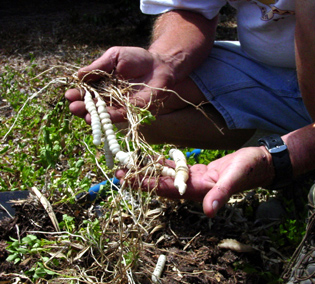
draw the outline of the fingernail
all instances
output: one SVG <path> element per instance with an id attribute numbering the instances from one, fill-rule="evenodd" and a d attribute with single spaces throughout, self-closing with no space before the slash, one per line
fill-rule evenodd
<path id="1" fill-rule="evenodd" d="M 219 202 L 216 200 L 214 200 L 212 204 L 212 208 L 214 212 L 214 214 L 216 214 L 219 208 Z"/>

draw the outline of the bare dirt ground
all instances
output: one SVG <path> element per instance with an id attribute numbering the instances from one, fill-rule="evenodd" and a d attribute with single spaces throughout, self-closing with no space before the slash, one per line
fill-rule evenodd
<path id="1" fill-rule="evenodd" d="M 258 206 L 264 198 L 249 192 L 225 207 L 214 220 L 210 220 L 205 217 L 199 204 L 188 202 L 162 202 L 165 214 L 159 218 L 163 229 L 150 236 L 144 236 L 146 243 L 157 243 L 157 249 L 147 249 L 140 253 L 140 258 L 154 266 L 160 252 L 167 252 L 168 256 L 167 263 L 161 283 L 276 283 L 282 272 L 287 260 L 294 251 L 294 247 L 285 239 L 280 244 L 273 236 L 279 236 L 279 230 L 282 220 L 266 221 L 256 215 Z M 72 1 L 21 1 L 4 1 L 0 7 L 0 71 L 5 72 L 5 66 L 9 65 L 22 70 L 34 58 L 44 71 L 53 65 L 66 63 L 84 65 L 98 57 L 111 45 L 129 45 L 146 46 L 149 40 L 152 18 L 135 12 L 120 1 L 115 2 L 98 0 L 86 1 L 82 0 Z M 5 242 L 9 236 L 16 237 L 15 224 L 19 224 L 21 237 L 27 231 L 33 229 L 30 219 L 37 222 L 48 231 L 53 231 L 45 210 L 30 205 L 16 206 L 17 213 L 14 220 L 0 223 L 0 272 L 12 273 L 22 271 L 29 268 L 30 264 L 16 266 L 5 262 L 6 257 Z M 222 21 L 218 29 L 217 39 L 236 39 L 236 26 L 232 9 L 224 8 L 222 12 Z M 234 239 L 250 247 L 249 251 L 219 248 L 218 244 L 224 239 Z M 140 269 L 138 283 L 150 283 L 150 274 Z M 295 199 L 294 194 L 298 194 L 299 186 L 295 183 L 285 194 L 287 198 Z M 298 212 L 305 209 L 304 204 L 297 204 L 294 212 L 287 212 L 292 219 L 296 218 Z M 56 211 L 72 214 L 75 208 L 56 208 Z M 0 277 L 0 282 L 4 281 L 9 280 Z M 130 1 L 134 6 L 138 2 Z"/>

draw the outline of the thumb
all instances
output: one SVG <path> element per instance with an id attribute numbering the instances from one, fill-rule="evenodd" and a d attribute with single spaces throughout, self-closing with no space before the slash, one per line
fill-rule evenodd
<path id="1" fill-rule="evenodd" d="M 117 62 L 119 55 L 119 48 L 117 47 L 112 47 L 106 51 L 103 55 L 94 61 L 89 65 L 82 68 L 78 71 L 78 76 L 80 79 L 84 79 L 84 81 L 95 81 L 99 79 L 101 75 L 91 73 L 90 75 L 89 73 L 95 70 L 101 70 L 110 73 L 113 71 L 117 64 Z"/>
<path id="2" fill-rule="evenodd" d="M 203 200 L 203 208 L 204 212 L 207 216 L 211 218 L 215 217 L 215 216 L 220 208 L 226 203 L 227 203 L 232 194 L 232 188 L 229 186 L 220 184 L 216 184 L 205 196 Z"/>

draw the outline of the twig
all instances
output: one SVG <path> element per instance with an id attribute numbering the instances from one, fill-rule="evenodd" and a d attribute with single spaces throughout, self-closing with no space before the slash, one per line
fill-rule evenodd
<path id="1" fill-rule="evenodd" d="M 12 220 L 14 218 L 6 208 L 0 203 L 0 205 L 1 209 L 7 213 Z"/>
<path id="2" fill-rule="evenodd" d="M 189 245 L 190 247 L 190 244 L 202 233 L 200 232 L 198 233 L 187 243 L 183 249 L 184 252 L 188 247 Z"/>
<path id="3" fill-rule="evenodd" d="M 48 214 L 51 220 L 56 231 L 58 232 L 60 231 L 58 222 L 52 207 L 50 203 L 47 199 L 36 187 L 32 187 L 31 189 L 33 192 L 37 197 L 41 203 Z"/>

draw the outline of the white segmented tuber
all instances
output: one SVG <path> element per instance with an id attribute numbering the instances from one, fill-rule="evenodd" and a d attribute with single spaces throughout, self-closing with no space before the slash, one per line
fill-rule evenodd
<path id="1" fill-rule="evenodd" d="M 238 252 L 253 252 L 254 250 L 254 248 L 252 246 L 241 243 L 234 239 L 223 239 L 218 245 L 219 248 L 224 249 L 229 249 Z"/>
<path id="2" fill-rule="evenodd" d="M 90 113 L 91 117 L 91 123 L 93 138 L 93 144 L 98 145 L 102 144 L 101 143 L 101 137 L 102 135 L 100 119 L 97 112 L 96 107 L 92 98 L 92 97 L 91 93 L 87 90 L 86 90 L 84 98 L 85 105 L 88 112 Z"/>
<path id="3" fill-rule="evenodd" d="M 188 180 L 189 176 L 189 171 L 186 160 L 185 156 L 180 150 L 176 149 L 171 149 L 169 153 L 170 157 L 175 161 L 175 172 L 174 185 L 178 190 L 181 196 L 185 193 L 187 187 L 186 182 Z"/>
<path id="4" fill-rule="evenodd" d="M 95 103 L 89 90 L 85 87 L 85 93 L 84 100 L 87 111 L 91 114 L 91 123 L 93 138 L 93 143 L 96 145 L 100 145 L 102 140 L 102 134 L 104 133 L 105 139 L 103 137 L 106 162 L 107 166 L 111 169 L 114 165 L 114 157 L 123 165 L 129 169 L 135 166 L 135 158 L 133 152 L 126 152 L 122 151 L 116 137 L 110 117 L 110 115 L 107 111 L 105 103 L 97 91 L 93 90 L 97 102 Z M 169 176 L 175 178 L 174 183 L 175 187 L 179 190 L 180 194 L 184 194 L 186 187 L 185 183 L 188 177 L 188 169 L 186 165 L 186 160 L 179 156 L 180 151 L 176 149 L 175 154 L 172 154 L 176 164 L 176 170 L 159 164 L 158 168 L 162 176 Z M 153 167 L 146 168 L 150 172 L 156 169 Z"/>
<path id="5" fill-rule="evenodd" d="M 109 113 L 107 111 L 106 107 L 106 103 L 102 100 L 100 96 L 98 95 L 97 97 L 98 101 L 97 103 L 99 116 L 101 120 L 103 130 L 105 134 L 108 147 L 109 150 L 112 154 L 114 156 L 121 150 L 114 131 L 113 129 L 113 125 L 111 121 Z"/>
<path id="6" fill-rule="evenodd" d="M 135 156 L 134 152 L 126 152 L 119 150 L 118 149 L 116 156 L 115 156 L 117 160 L 119 160 L 120 163 L 129 169 L 135 166 L 136 165 Z M 175 177 L 175 170 L 171 168 L 164 166 L 160 165 L 162 164 L 157 164 L 158 170 L 160 170 L 161 175 L 166 176 Z M 156 168 L 152 166 L 153 167 L 150 167 L 146 168 L 146 171 L 151 172 L 156 170 Z M 114 143 L 114 145 L 113 148 L 115 145 Z"/>
<path id="7" fill-rule="evenodd" d="M 160 283 L 160 280 L 159 280 L 162 274 L 163 270 L 165 266 L 166 260 L 166 256 L 162 254 L 161 254 L 158 259 L 156 266 L 152 275 L 151 279 L 153 283 Z"/>
<path id="8" fill-rule="evenodd" d="M 168 176 L 174 178 L 175 176 L 175 170 L 166 166 L 162 166 L 161 164 L 156 164 L 155 166 L 151 166 L 147 168 L 146 169 L 147 172 L 150 173 L 157 171 L 159 173 L 163 176 Z"/>
<path id="9" fill-rule="evenodd" d="M 169 176 L 174 178 L 175 176 L 175 170 L 166 166 L 163 166 L 161 171 L 161 175 L 164 176 Z"/>
<path id="10" fill-rule="evenodd" d="M 110 135 L 114 135 L 115 137 L 115 131 L 114 133 L 113 129 L 107 129 L 109 130 L 105 130 L 105 133 L 107 137 Z"/>
<path id="11" fill-rule="evenodd" d="M 116 155 L 116 159 L 118 159 L 120 163 L 127 167 L 129 170 L 133 165 L 134 167 L 134 160 L 132 156 L 133 156 L 133 153 L 131 152 L 118 151 Z"/>
<path id="12" fill-rule="evenodd" d="M 113 144 L 115 145 L 110 145 L 109 148 L 112 153 L 113 153 L 113 155 L 117 154 L 120 150 L 120 148 L 119 144 Z"/>
<path id="13" fill-rule="evenodd" d="M 106 107 L 102 105 L 100 106 L 98 106 L 98 112 L 99 114 L 105 112 L 106 111 Z"/>
<path id="14" fill-rule="evenodd" d="M 114 166 L 114 160 L 113 155 L 109 148 L 108 142 L 105 138 L 104 142 L 105 158 L 106 164 L 108 168 L 112 169 Z"/>
<path id="15" fill-rule="evenodd" d="M 90 113 L 91 117 L 91 123 L 93 138 L 93 143 L 100 146 L 102 138 L 103 131 L 105 135 L 104 144 L 106 163 L 109 168 L 112 168 L 114 165 L 114 161 L 113 157 L 120 151 L 120 146 L 117 140 L 110 117 L 109 112 L 108 114 L 106 107 L 106 103 L 102 99 L 99 94 L 95 91 L 95 96 L 97 100 L 96 105 L 94 102 L 91 94 L 89 90 L 85 89 L 85 95 L 84 99 L 86 108 L 89 113 Z"/>

